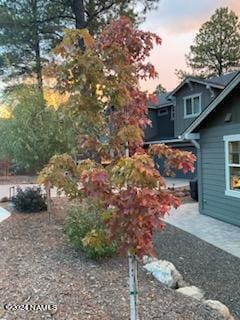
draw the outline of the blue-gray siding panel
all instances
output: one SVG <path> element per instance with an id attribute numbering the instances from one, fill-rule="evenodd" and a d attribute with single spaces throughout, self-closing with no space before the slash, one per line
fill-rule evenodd
<path id="1" fill-rule="evenodd" d="M 160 116 L 158 114 L 158 110 L 160 109 L 149 109 L 148 114 L 148 116 L 151 121 L 151 126 L 149 126 L 145 129 L 144 133 L 145 137 L 145 141 L 158 140 L 169 138 L 173 138 L 174 136 L 174 122 L 171 118 L 171 110 L 172 106 L 168 106 L 167 108 L 166 106 L 167 114 Z"/>
<path id="2" fill-rule="evenodd" d="M 148 117 L 151 121 L 151 126 L 148 126 L 144 131 L 145 139 L 146 141 L 150 140 L 154 137 L 158 135 L 158 129 L 157 114 L 157 110 L 153 109 L 149 109 L 148 112 Z"/>
<path id="3" fill-rule="evenodd" d="M 225 187 L 226 183 L 225 178 L 225 153 L 223 137 L 224 135 L 240 134 L 240 124 L 222 124 L 220 125 L 200 130 L 201 139 L 200 140 L 201 147 L 202 183 L 201 187 L 202 191 L 202 196 L 201 213 L 217 218 L 226 222 L 240 226 L 240 198 L 225 196 Z M 214 124 L 217 124 L 216 120 Z"/>
<path id="4" fill-rule="evenodd" d="M 191 89 L 186 83 L 176 94 L 175 121 L 175 129 L 174 127 L 175 136 L 177 137 L 182 134 L 185 129 L 197 118 L 195 117 L 184 119 L 184 97 L 196 94 L 201 94 L 202 110 L 204 110 L 207 106 L 214 98 L 211 94 L 210 90 L 205 87 L 207 86 L 200 84 L 191 82 Z M 219 90 L 215 90 L 215 94 L 218 95 L 220 91 Z"/>

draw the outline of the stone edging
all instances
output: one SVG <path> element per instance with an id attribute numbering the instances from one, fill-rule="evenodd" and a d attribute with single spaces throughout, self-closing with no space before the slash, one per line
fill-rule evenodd
<path id="1" fill-rule="evenodd" d="M 182 276 L 172 263 L 166 260 L 159 260 L 155 258 L 144 256 L 141 262 L 143 263 L 143 269 L 148 273 L 152 274 L 154 278 L 169 288 L 173 289 L 180 293 L 198 300 L 198 301 L 214 310 L 218 314 L 225 320 L 234 320 L 234 318 L 231 314 L 227 306 L 217 300 L 204 300 L 204 291 L 196 286 L 191 286 L 186 282 L 184 280 Z"/>
<path id="2" fill-rule="evenodd" d="M 10 212 L 5 209 L 1 207 L 0 208 L 0 222 L 1 222 L 8 218 L 11 214 Z"/>

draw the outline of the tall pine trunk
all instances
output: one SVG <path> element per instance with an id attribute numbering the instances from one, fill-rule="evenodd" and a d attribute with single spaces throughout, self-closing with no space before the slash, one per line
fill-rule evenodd
<path id="1" fill-rule="evenodd" d="M 75 18 L 75 25 L 76 29 L 82 29 L 86 27 L 85 15 L 85 11 L 84 0 L 73 0 L 71 1 L 71 5 Z M 79 42 L 79 46 L 82 50 L 83 52 L 85 49 L 84 41 L 82 38 Z"/>
<path id="2" fill-rule="evenodd" d="M 86 27 L 85 20 L 85 13 L 84 0 L 72 0 L 72 8 L 75 18 L 75 23 L 76 29 L 82 29 Z"/>
<path id="3" fill-rule="evenodd" d="M 42 73 L 41 54 L 40 44 L 39 31 L 38 24 L 37 19 L 38 21 L 38 15 L 37 0 L 34 0 L 32 3 L 32 7 L 34 22 L 33 21 L 34 35 L 34 49 L 35 55 L 36 71 L 37 83 L 39 90 L 43 97 L 43 77 Z"/>
<path id="4" fill-rule="evenodd" d="M 35 51 L 36 67 L 37 81 L 38 87 L 41 93 L 43 94 L 43 79 L 42 70 L 41 59 L 40 48 L 39 41 L 36 41 L 35 46 Z"/>

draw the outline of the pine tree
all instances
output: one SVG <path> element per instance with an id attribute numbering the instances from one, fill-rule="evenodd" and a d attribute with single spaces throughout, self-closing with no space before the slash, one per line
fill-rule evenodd
<path id="1" fill-rule="evenodd" d="M 166 93 L 167 92 L 165 88 L 160 84 L 158 84 L 155 89 L 154 94 L 157 95 L 164 93 Z"/>
<path id="2" fill-rule="evenodd" d="M 208 21 L 203 24 L 195 38 L 194 43 L 190 48 L 190 52 L 186 57 L 188 66 L 192 68 L 195 71 L 204 73 L 208 77 L 215 75 L 219 76 L 226 72 L 236 70 L 240 64 L 240 29 L 239 20 L 236 14 L 227 8 L 218 8 Z"/>
<path id="3" fill-rule="evenodd" d="M 134 22 L 138 23 L 143 21 L 148 11 L 156 7 L 159 0 L 84 0 L 65 0 L 65 4 L 68 9 L 72 12 L 72 21 L 77 29 L 86 28 L 93 34 L 99 33 L 105 25 L 111 21 L 116 19 L 123 15 L 127 16 Z"/>
<path id="4" fill-rule="evenodd" d="M 46 55 L 61 37 L 62 28 L 60 18 L 61 14 L 65 9 L 59 5 L 59 1 L 39 0 L 24 0 L 14 1 L 0 0 L 0 33 L 1 61 L 0 65 L 1 71 L 5 76 L 5 80 L 13 79 L 15 80 L 25 76 L 35 75 L 39 89 L 42 90 L 43 82 L 42 70 L 44 62 L 48 60 L 48 56 Z"/>

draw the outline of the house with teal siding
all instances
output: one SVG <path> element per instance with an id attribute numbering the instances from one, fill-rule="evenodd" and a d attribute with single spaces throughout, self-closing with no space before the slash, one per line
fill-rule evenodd
<path id="1" fill-rule="evenodd" d="M 150 118 L 152 118 L 152 126 L 146 129 L 145 144 L 147 146 L 156 143 L 165 143 L 175 148 L 190 151 L 197 155 L 196 169 L 194 175 L 190 175 L 184 176 L 176 171 L 176 177 L 180 178 L 182 177 L 191 179 L 195 176 L 198 180 L 199 204 L 199 209 L 201 214 L 205 214 L 229 223 L 240 226 L 240 72 L 233 72 L 222 76 L 209 79 L 199 79 L 188 77 L 177 86 L 173 91 L 158 98 L 158 103 L 149 107 Z M 169 127 L 173 133 L 169 136 Z M 162 165 L 158 163 L 160 170 Z"/>
<path id="2" fill-rule="evenodd" d="M 201 213 L 235 225 L 240 226 L 240 71 L 224 89 L 191 124 L 181 135 L 181 139 L 189 141 L 189 139 L 195 142 L 197 148 L 198 170 L 199 209 Z"/>

